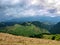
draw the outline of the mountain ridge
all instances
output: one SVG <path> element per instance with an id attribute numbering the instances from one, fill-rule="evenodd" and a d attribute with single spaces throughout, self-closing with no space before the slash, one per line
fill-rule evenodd
<path id="1" fill-rule="evenodd" d="M 47 22 L 53 24 L 55 24 L 59 22 L 60 22 L 60 17 L 56 16 L 58 17 L 54 17 L 44 16 L 36 16 L 32 17 L 23 17 L 17 18 L 13 18 L 9 20 L 3 20 L 6 22 L 25 22 L 30 21 L 34 21 Z"/>

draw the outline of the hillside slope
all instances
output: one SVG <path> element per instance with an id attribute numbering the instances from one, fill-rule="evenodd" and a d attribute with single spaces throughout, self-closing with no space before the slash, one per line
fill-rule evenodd
<path id="1" fill-rule="evenodd" d="M 43 39 L 30 38 L 27 37 L 17 36 L 5 33 L 0 33 L 0 45 L 60 45 L 60 41 L 47 40 Z"/>
<path id="2" fill-rule="evenodd" d="M 51 33 L 56 34 L 60 34 L 60 22 L 59 22 L 53 26 L 50 31 Z"/>
<path id="3" fill-rule="evenodd" d="M 44 33 L 48 33 L 50 32 L 46 29 L 49 27 L 44 24 L 40 22 L 36 21 L 34 22 L 25 22 L 21 24 L 22 23 L 18 23 L 14 22 L 12 24 L 12 22 L 0 23 L 0 32 L 10 33 L 11 34 L 23 36 L 31 36 L 37 34 Z M 43 27 L 43 25 L 44 25 L 44 26 Z"/>

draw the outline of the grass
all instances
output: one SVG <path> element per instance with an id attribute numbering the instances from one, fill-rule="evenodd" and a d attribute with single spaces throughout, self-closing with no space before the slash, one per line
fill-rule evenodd
<path id="1" fill-rule="evenodd" d="M 49 34 L 51 35 L 44 34 L 43 37 L 45 39 L 55 40 L 60 41 L 60 34 Z"/>
<path id="2" fill-rule="evenodd" d="M 20 36 L 17 36 L 5 33 L 0 33 L 0 45 L 60 45 L 60 41 L 51 40 L 47 39 L 42 39 L 32 38 Z"/>
<path id="3" fill-rule="evenodd" d="M 28 37 L 35 34 L 45 33 L 49 33 L 46 29 L 37 27 L 34 25 L 33 24 L 29 25 L 20 25 L 22 24 L 18 25 L 20 24 L 16 24 L 12 26 L 8 26 L 0 28 L 0 32 L 8 33 L 11 34 L 15 35 L 24 36 Z"/>

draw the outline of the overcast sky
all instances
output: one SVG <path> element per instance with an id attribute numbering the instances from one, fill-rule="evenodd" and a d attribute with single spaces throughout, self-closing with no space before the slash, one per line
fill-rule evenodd
<path id="1" fill-rule="evenodd" d="M 6 18 L 4 19 L 11 18 L 9 19 L 16 18 L 24 17 L 35 16 L 39 16 L 37 15 L 42 16 L 48 16 L 53 17 L 60 16 L 60 0 L 0 0 L 0 20 Z"/>

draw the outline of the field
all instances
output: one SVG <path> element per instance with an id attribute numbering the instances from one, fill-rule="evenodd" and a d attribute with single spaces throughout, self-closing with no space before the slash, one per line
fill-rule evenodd
<path id="1" fill-rule="evenodd" d="M 51 40 L 47 39 L 42 39 L 36 38 L 32 38 L 20 36 L 17 36 L 5 33 L 0 33 L 0 45 L 60 45 L 60 41 Z"/>

